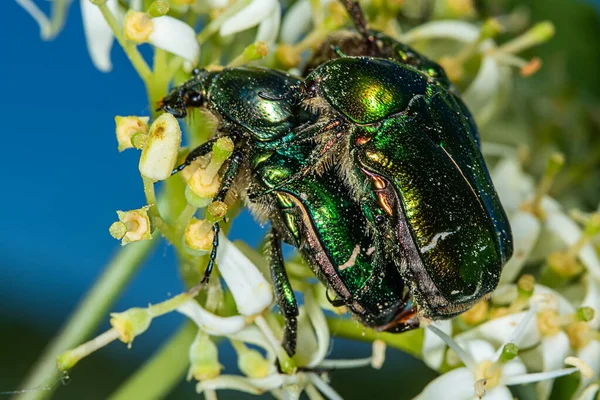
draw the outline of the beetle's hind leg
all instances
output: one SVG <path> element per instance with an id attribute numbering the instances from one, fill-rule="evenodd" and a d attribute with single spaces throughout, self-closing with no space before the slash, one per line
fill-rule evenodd
<path id="1" fill-rule="evenodd" d="M 285 268 L 281 248 L 281 241 L 278 232 L 272 227 L 267 244 L 269 253 L 270 267 L 272 280 L 274 287 L 277 301 L 280 311 L 284 318 L 285 322 L 283 342 L 282 345 L 289 356 L 293 356 L 296 350 L 297 336 L 297 319 L 299 314 L 297 302 Z"/>

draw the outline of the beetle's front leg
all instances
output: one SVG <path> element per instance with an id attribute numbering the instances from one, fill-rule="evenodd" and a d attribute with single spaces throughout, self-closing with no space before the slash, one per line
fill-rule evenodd
<path id="1" fill-rule="evenodd" d="M 293 356 L 296 350 L 297 336 L 297 318 L 299 314 L 297 302 L 285 268 L 281 248 L 281 241 L 278 232 L 272 227 L 268 242 L 268 246 L 271 275 L 279 308 L 285 320 L 284 335 L 282 345 L 290 357 Z"/>
<path id="2" fill-rule="evenodd" d="M 173 175 L 181 171 L 185 168 L 193 163 L 196 159 L 205 155 L 211 152 L 214 144 L 219 138 L 215 138 L 208 141 L 193 149 L 186 157 L 185 161 L 181 164 L 174 168 L 170 175 Z"/>
<path id="3" fill-rule="evenodd" d="M 240 166 L 243 161 L 243 156 L 241 150 L 234 150 L 231 156 L 226 170 L 223 176 L 219 190 L 212 200 L 213 202 L 220 201 L 224 201 L 225 198 L 238 172 Z M 219 242 L 218 236 L 220 231 L 219 223 L 217 221 L 213 226 L 213 240 L 211 252 L 208 265 L 207 266 L 201 284 L 207 283 L 210 277 L 216 259 Z"/>

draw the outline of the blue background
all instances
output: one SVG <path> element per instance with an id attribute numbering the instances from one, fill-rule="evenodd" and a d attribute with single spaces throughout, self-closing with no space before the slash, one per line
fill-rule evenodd
<path id="1" fill-rule="evenodd" d="M 116 218 L 115 210 L 137 208 L 145 204 L 137 166 L 138 152 L 131 150 L 118 154 L 113 121 L 114 115 L 149 115 L 143 85 L 116 43 L 113 50 L 113 72 L 106 74 L 97 71 L 89 59 L 82 29 L 79 2 L 74 2 L 65 29 L 53 42 L 40 41 L 38 26 L 15 2 L 5 0 L 2 7 L 4 20 L 0 27 L 3 44 L 0 66 L 0 118 L 2 130 L 0 153 L 0 208 L 2 215 L 0 226 L 0 392 L 13 390 L 41 350 L 96 279 L 120 244 L 108 235 L 108 227 Z M 137 340 L 130 352 L 121 344 L 112 345 L 85 361 L 74 370 L 73 385 L 58 392 L 60 398 L 81 398 L 80 388 L 84 388 L 87 398 L 102 398 L 142 362 L 182 322 L 178 315 L 169 315 L 156 320 L 149 331 Z M 182 289 L 171 249 L 162 242 L 114 307 L 115 311 L 162 300 Z M 334 388 L 359 376 L 380 387 L 397 388 L 403 372 L 419 366 L 398 352 L 387 351 L 391 361 L 386 364 L 387 375 L 376 374 L 367 369 L 334 376 Z M 243 239 L 252 245 L 256 245 L 258 225 L 245 213 L 233 222 L 232 237 Z M 366 356 L 370 346 L 340 341 L 333 351 L 338 356 Z M 414 395 L 421 385 L 432 378 L 433 372 L 421 368 L 421 375 L 411 390 L 403 382 L 404 396 Z M 231 349 L 223 348 L 223 364 L 230 366 L 235 363 Z M 192 385 L 184 385 L 173 397 L 192 396 Z"/>
<path id="2" fill-rule="evenodd" d="M 14 390 L 37 356 L 94 282 L 120 245 L 108 233 L 108 227 L 116 218 L 115 210 L 138 208 L 146 204 L 137 167 L 139 153 L 133 149 L 118 154 L 114 130 L 114 115 L 149 115 L 144 86 L 115 41 L 112 54 L 113 72 L 106 74 L 95 69 L 89 59 L 82 28 L 79 2 L 74 2 L 64 30 L 54 41 L 40 41 L 38 25 L 11 0 L 2 4 L 5 21 L 0 27 L 0 36 L 5 37 L 0 65 L 0 113 L 2 132 L 0 151 L 1 210 L 0 235 L 0 392 Z M 71 385 L 58 391 L 58 398 L 81 398 L 81 393 L 86 393 L 86 398 L 103 398 L 134 370 L 179 326 L 183 317 L 173 314 L 154 320 L 151 329 L 136 341 L 131 350 L 117 342 L 80 363 L 73 371 Z M 117 311 L 162 300 L 182 290 L 172 250 L 163 241 L 112 310 Z M 262 235 L 255 234 L 259 227 L 245 211 L 233 224 L 231 238 L 241 238 L 253 246 Z M 370 345 L 340 341 L 335 344 L 334 355 L 338 357 L 363 357 L 370 353 Z M 367 376 L 385 387 L 385 376 L 364 369 L 339 375 L 337 388 L 345 381 Z M 407 356 L 390 351 L 386 368 L 395 376 L 400 376 L 403 368 L 409 367 Z M 222 362 L 230 373 L 236 362 L 230 346 L 221 346 Z M 193 397 L 193 384 L 184 384 L 171 398 Z M 428 370 L 410 394 L 415 395 L 421 386 L 435 375 Z M 398 383 L 389 381 L 390 389 Z"/>

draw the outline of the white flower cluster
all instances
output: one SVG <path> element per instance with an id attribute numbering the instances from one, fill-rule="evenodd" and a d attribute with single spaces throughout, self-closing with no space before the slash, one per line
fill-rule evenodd
<path id="1" fill-rule="evenodd" d="M 600 213 L 568 215 L 557 201 L 547 195 L 549 187 L 564 161 L 558 154 L 549 161 L 547 172 L 538 185 L 523 170 L 517 151 L 509 147 L 483 143 L 483 152 L 495 161 L 491 176 L 510 220 L 514 237 L 514 255 L 504 268 L 500 286 L 493 296 L 452 321 L 434 322 L 425 332 L 422 356 L 425 363 L 443 374 L 424 389 L 417 399 L 513 399 L 509 386 L 537 382 L 537 399 L 547 400 L 555 378 L 578 371 L 581 375 L 573 399 L 592 400 L 599 390 L 600 352 L 600 259 L 593 241 L 600 231 Z M 339 399 L 323 371 L 336 368 L 367 366 L 381 367 L 386 347 L 378 340 L 374 341 L 372 357 L 353 360 L 327 360 L 331 335 L 315 290 L 325 291 L 322 286 L 303 285 L 304 299 L 298 322 L 298 353 L 291 359 L 281 346 L 282 326 L 272 313 L 273 287 L 250 259 L 221 233 L 217 268 L 233 297 L 238 315 L 216 315 L 222 293 L 219 280 L 211 281 L 205 305 L 182 295 L 185 303 L 170 304 L 197 324 L 199 333 L 190 349 L 189 377 L 198 380 L 197 391 L 210 394 L 219 389 L 232 389 L 257 394 L 268 391 L 278 398 L 297 398 L 303 390 L 310 399 Z M 290 47 L 310 33 L 310 27 L 323 23 L 323 11 L 332 1 L 297 0 L 282 18 L 282 7 L 278 0 L 186 0 L 156 0 L 148 10 L 141 10 L 141 1 L 130 0 L 127 11 L 118 0 L 81 0 L 82 19 L 91 60 L 98 69 L 106 72 L 112 69 L 110 53 L 116 37 L 140 72 L 145 70 L 130 48 L 145 43 L 171 54 L 176 62 L 166 66 L 171 76 L 155 80 L 165 91 L 175 67 L 197 65 L 207 38 L 218 33 L 222 42 L 232 44 L 231 36 L 257 27 L 254 41 L 272 50 L 278 40 Z M 475 55 L 482 62 L 463 95 L 480 126 L 484 126 L 496 115 L 511 81 L 511 67 L 518 67 L 525 77 L 541 67 L 538 59 L 527 61 L 514 55 L 553 36 L 553 25 L 543 22 L 519 37 L 498 47 L 493 39 L 500 29 L 497 21 L 489 21 L 480 26 L 463 21 L 447 20 L 426 23 L 401 35 L 401 40 L 409 44 L 440 39 L 455 42 L 461 50 L 456 57 L 441 56 L 440 62 L 452 79 L 462 80 L 464 60 Z M 205 254 L 212 244 L 211 226 L 226 213 L 226 205 L 210 203 L 219 185 L 218 171 L 232 151 L 231 144 L 223 141 L 215 145 L 209 165 L 188 167 L 186 199 L 191 210 L 189 225 L 175 229 L 185 240 L 158 227 L 173 244 L 194 255 Z M 148 128 L 148 117 L 117 117 L 119 150 L 134 147 L 143 150 L 139 166 L 144 179 L 153 182 L 168 178 L 177 160 L 182 134 L 177 121 L 169 114 L 162 115 Z M 161 223 L 153 201 L 147 207 L 119 214 L 119 220 L 111 228 L 112 235 L 126 242 L 151 239 L 152 225 Z M 147 329 L 152 318 L 168 311 L 158 306 L 113 315 L 113 331 L 106 335 L 102 344 L 118 338 L 130 344 L 134 337 Z M 229 339 L 237 353 L 241 376 L 222 375 L 214 336 Z M 56 26 L 32 0 L 16 0 L 39 23 L 42 39 L 54 37 Z M 199 34 L 194 23 L 167 14 L 170 8 L 180 15 L 211 16 Z M 99 347 L 80 347 L 63 358 L 68 369 L 80 358 Z M 528 267 L 543 264 L 537 283 L 523 271 Z M 197 209 L 209 206 L 205 221 L 191 218 Z M 265 56 L 258 50 L 246 59 L 231 61 L 235 65 Z M 72 2 L 55 0 L 63 15 Z"/>

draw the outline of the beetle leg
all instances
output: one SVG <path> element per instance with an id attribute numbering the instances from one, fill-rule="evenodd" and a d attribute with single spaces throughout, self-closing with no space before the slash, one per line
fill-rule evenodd
<path id="1" fill-rule="evenodd" d="M 285 268 L 281 248 L 281 241 L 278 232 L 272 228 L 268 242 L 271 275 L 279 308 L 284 318 L 285 322 L 284 334 L 282 346 L 290 357 L 293 356 L 296 350 L 297 336 L 297 318 L 299 314 L 297 302 Z"/>
<path id="2" fill-rule="evenodd" d="M 213 145 L 217 140 L 216 138 L 206 142 L 195 148 L 188 154 L 184 162 L 172 170 L 171 175 L 173 175 L 181 171 L 192 163 L 198 158 L 203 156 L 211 152 Z"/>
<path id="3" fill-rule="evenodd" d="M 242 152 L 235 149 L 229 160 L 229 163 L 223 177 L 219 190 L 212 200 L 213 202 L 218 201 L 224 201 L 225 198 L 238 172 L 240 166 L 243 160 Z M 217 251 L 219 243 L 218 237 L 220 230 L 219 224 L 217 221 L 213 226 L 213 240 L 211 252 L 208 265 L 207 266 L 201 284 L 207 283 L 210 277 L 217 255 Z"/>
<path id="4" fill-rule="evenodd" d="M 319 149 L 312 152 L 310 156 L 306 159 L 305 166 L 280 183 L 273 187 L 261 192 L 249 194 L 248 199 L 253 200 L 278 190 L 282 187 L 291 183 L 305 176 L 313 169 L 315 164 L 344 136 L 343 122 L 339 119 L 334 119 L 324 124 L 315 124 L 298 133 L 298 134 L 292 142 L 295 144 L 299 144 L 309 140 L 314 140 L 314 138 L 326 133 L 331 135 L 331 138 Z"/>
<path id="5" fill-rule="evenodd" d="M 374 37 L 369 30 L 368 24 L 365 18 L 361 8 L 357 0 L 341 0 L 342 4 L 346 9 L 351 18 L 354 25 L 357 30 L 365 40 L 368 45 L 369 53 L 371 53 L 366 55 L 378 56 L 380 52 L 377 45 Z"/>

